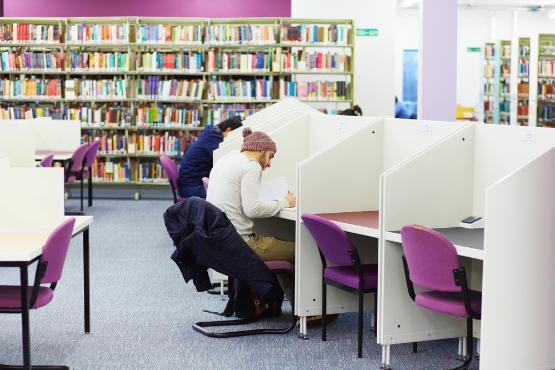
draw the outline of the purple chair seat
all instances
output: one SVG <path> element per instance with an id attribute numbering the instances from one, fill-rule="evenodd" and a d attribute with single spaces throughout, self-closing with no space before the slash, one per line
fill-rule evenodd
<path id="1" fill-rule="evenodd" d="M 21 290 L 19 286 L 0 286 L 0 309 L 21 309 L 21 299 L 20 290 Z M 39 308 L 47 305 L 53 298 L 53 292 L 50 288 L 46 287 L 40 287 L 38 293 L 37 299 L 35 304 L 32 308 Z M 32 292 L 33 288 L 29 286 L 28 291 L 28 296 L 31 297 Z"/>
<path id="2" fill-rule="evenodd" d="M 288 271 L 293 272 L 295 268 L 294 264 L 291 263 L 287 261 L 267 261 L 265 263 L 269 270 L 272 271 L 279 270 L 284 271 Z"/>
<path id="3" fill-rule="evenodd" d="M 444 313 L 460 317 L 467 317 L 468 314 L 465 308 L 461 293 L 453 292 L 428 291 L 416 294 L 415 301 L 416 304 L 425 308 Z M 481 311 L 481 292 L 470 290 L 470 302 L 473 310 L 479 314 Z"/>
<path id="4" fill-rule="evenodd" d="M 324 272 L 324 278 L 334 281 L 355 289 L 359 289 L 359 276 L 355 266 L 333 266 L 331 267 L 327 267 Z M 364 289 L 376 289 L 378 284 L 378 264 L 367 264 L 365 265 L 361 265 L 363 272 Z"/>

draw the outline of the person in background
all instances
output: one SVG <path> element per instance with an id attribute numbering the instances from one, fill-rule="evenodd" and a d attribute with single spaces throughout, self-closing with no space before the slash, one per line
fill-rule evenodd
<path id="1" fill-rule="evenodd" d="M 352 116 L 361 116 L 363 115 L 362 110 L 358 105 L 355 105 L 351 108 L 349 108 L 344 110 L 339 113 L 339 115 Z"/>
<path id="2" fill-rule="evenodd" d="M 259 190 L 263 171 L 271 166 L 272 160 L 277 150 L 275 142 L 266 134 L 262 132 L 252 132 L 250 128 L 244 128 L 243 133 L 243 143 L 240 152 L 234 151 L 221 158 L 214 166 L 210 174 L 210 185 L 208 189 L 207 200 L 225 213 L 239 234 L 262 261 L 279 260 L 285 260 L 294 263 L 295 255 L 295 246 L 293 242 L 285 241 L 272 237 L 255 234 L 253 227 L 253 219 L 272 217 L 286 207 L 296 207 L 296 196 L 290 192 L 283 198 L 270 201 L 259 201 Z M 292 303 L 294 280 L 288 277 L 278 276 L 278 280 L 286 296 Z"/>
<path id="3" fill-rule="evenodd" d="M 407 119 L 412 118 L 408 111 L 406 109 L 402 102 L 399 102 L 397 97 L 395 97 L 395 118 L 400 118 Z"/>
<path id="4" fill-rule="evenodd" d="M 186 198 L 194 196 L 202 198 L 206 198 L 206 192 L 202 180 L 203 177 L 208 177 L 213 165 L 213 152 L 230 132 L 242 126 L 242 122 L 240 116 L 235 116 L 223 121 L 217 125 L 207 125 L 199 137 L 185 153 L 182 159 L 179 171 L 178 184 L 178 192 L 180 196 Z"/>

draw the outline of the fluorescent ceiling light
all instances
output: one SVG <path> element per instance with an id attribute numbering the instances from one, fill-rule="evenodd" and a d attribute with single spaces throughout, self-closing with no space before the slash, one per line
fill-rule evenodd
<path id="1" fill-rule="evenodd" d="M 402 6 L 406 8 L 409 8 L 414 6 L 418 4 L 419 0 L 404 0 Z"/>

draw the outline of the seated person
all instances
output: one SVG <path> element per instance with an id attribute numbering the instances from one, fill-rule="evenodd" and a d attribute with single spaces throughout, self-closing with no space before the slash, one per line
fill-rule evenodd
<path id="1" fill-rule="evenodd" d="M 397 97 L 395 97 L 395 118 L 400 118 L 407 119 L 412 118 L 402 102 L 399 102 Z"/>
<path id="2" fill-rule="evenodd" d="M 276 144 L 268 135 L 262 132 L 252 132 L 250 128 L 244 128 L 243 133 L 243 143 L 240 152 L 235 151 L 226 155 L 215 164 L 210 174 L 210 185 L 208 189 L 207 200 L 225 213 L 239 234 L 262 261 L 283 260 L 294 263 L 295 253 L 295 244 L 272 237 L 255 234 L 253 228 L 253 219 L 272 217 L 285 208 L 296 206 L 296 196 L 290 191 L 286 197 L 265 202 L 258 199 L 262 171 L 270 167 L 276 151 Z M 294 282 L 288 276 L 277 276 L 285 294 L 292 303 Z"/>
<path id="3" fill-rule="evenodd" d="M 357 105 L 355 105 L 351 108 L 349 108 L 344 110 L 339 113 L 339 115 L 352 116 L 362 116 L 363 114 L 361 108 Z"/>
<path id="4" fill-rule="evenodd" d="M 178 184 L 178 192 L 179 196 L 187 198 L 194 196 L 202 198 L 206 198 L 206 192 L 202 180 L 203 177 L 208 177 L 213 165 L 213 151 L 218 148 L 220 143 L 224 140 L 231 131 L 242 126 L 242 122 L 240 116 L 236 116 L 223 121 L 215 126 L 210 125 L 206 126 L 204 130 L 197 140 L 187 149 L 182 159 L 179 171 Z"/>

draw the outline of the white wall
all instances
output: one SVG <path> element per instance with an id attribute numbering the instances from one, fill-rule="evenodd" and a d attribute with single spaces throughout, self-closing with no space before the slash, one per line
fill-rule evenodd
<path id="1" fill-rule="evenodd" d="M 379 32 L 379 37 L 355 37 L 355 103 L 361 106 L 365 115 L 372 116 L 394 116 L 394 53 L 396 1 L 370 0 L 344 0 L 339 3 L 335 0 L 292 0 L 292 17 L 314 19 L 314 18 L 353 19 L 356 27 L 371 28 L 377 28 Z"/>
<path id="2" fill-rule="evenodd" d="M 512 11 L 477 10 L 459 9 L 458 29 L 458 61 L 457 84 L 457 102 L 462 105 L 479 108 L 483 74 L 482 66 L 483 58 L 483 47 L 486 42 L 491 42 L 501 39 L 511 40 L 513 29 L 513 16 Z M 395 56 L 395 95 L 402 98 L 403 58 L 403 49 L 418 49 L 419 43 L 418 11 L 414 9 L 399 9 L 397 13 Z M 549 20 L 544 13 L 518 12 L 518 27 L 517 34 L 522 37 L 531 36 L 537 33 L 555 33 L 555 21 Z M 471 53 L 467 52 L 467 47 L 482 47 L 482 53 Z"/>

